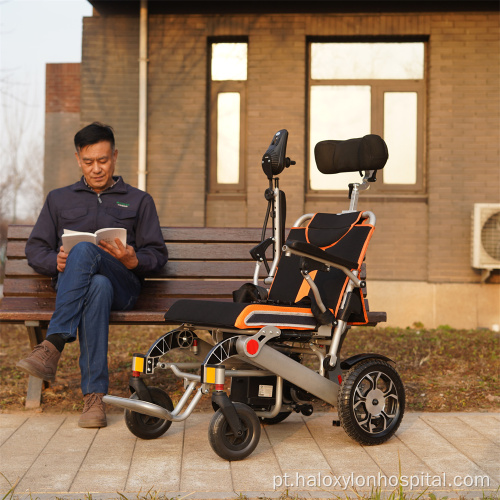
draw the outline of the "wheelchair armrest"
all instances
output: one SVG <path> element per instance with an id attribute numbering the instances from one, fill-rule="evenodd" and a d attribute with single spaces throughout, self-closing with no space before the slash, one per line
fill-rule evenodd
<path id="1" fill-rule="evenodd" d="M 304 242 L 293 240 L 288 242 L 287 241 L 287 246 L 291 249 L 305 254 L 312 259 L 325 263 L 325 261 L 333 265 L 342 266 L 348 269 L 358 269 L 358 264 L 357 262 L 342 258 L 329 253 L 314 245 Z"/>

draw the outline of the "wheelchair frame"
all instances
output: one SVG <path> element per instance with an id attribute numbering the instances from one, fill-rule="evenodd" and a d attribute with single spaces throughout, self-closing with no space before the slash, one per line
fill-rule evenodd
<path id="1" fill-rule="evenodd" d="M 341 361 L 340 352 L 343 340 L 350 326 L 347 320 L 335 318 L 330 322 L 287 338 L 286 331 L 273 325 L 243 329 L 184 323 L 163 335 L 153 343 L 145 355 L 135 354 L 132 361 L 132 375 L 129 383 L 132 394 L 129 399 L 106 395 L 105 402 L 125 409 L 125 422 L 134 435 L 144 439 L 154 439 L 164 434 L 172 423 L 187 419 L 203 396 L 213 388 L 212 405 L 216 411 L 209 428 L 209 441 L 216 453 L 226 460 L 242 460 L 253 452 L 260 438 L 260 422 L 274 424 L 284 420 L 293 410 L 309 416 L 314 411 L 310 400 L 319 399 L 338 408 L 339 420 L 334 420 L 334 425 L 341 425 L 350 437 L 365 445 L 381 444 L 397 431 L 404 413 L 405 399 L 404 388 L 393 361 L 381 354 L 361 353 Z M 341 300 L 341 308 L 345 307 L 350 293 L 357 288 L 364 289 L 366 285 L 364 277 L 326 253 L 310 253 L 308 248 L 296 248 L 293 244 L 284 244 L 284 213 L 277 175 L 294 163 L 285 155 L 288 132 L 280 129 L 263 158 L 263 169 L 269 180 L 269 187 L 266 191 L 268 206 L 263 232 L 264 236 L 269 214 L 273 216 L 272 236 L 251 251 L 256 263 L 252 284 L 257 287 L 261 266 L 265 265 L 268 272 L 263 284 L 272 284 L 279 259 L 294 255 L 328 269 L 339 268 L 349 279 Z M 184 379 L 185 392 L 175 407 L 167 394 L 159 388 L 147 387 L 142 376 L 152 375 L 158 369 L 172 371 L 175 376 Z M 360 192 L 369 188 L 369 183 L 375 181 L 376 170 L 366 170 L 362 182 L 350 185 L 350 207 L 345 213 L 356 212 Z M 172 349 L 187 349 L 202 362 L 199 375 L 185 370 L 200 368 L 198 363 L 171 363 L 161 360 Z M 300 271 L 310 288 L 320 312 L 329 314 L 320 292 L 305 266 Z M 304 353 L 316 356 L 319 365 L 316 372 L 300 362 Z M 296 221 L 293 227 L 300 227 L 315 215 L 305 214 Z M 265 250 L 273 244 L 273 259 L 270 267 L 266 262 Z M 374 227 L 376 219 L 372 212 L 363 212 L 362 216 Z M 226 376 L 231 379 L 231 399 L 224 390 Z"/>

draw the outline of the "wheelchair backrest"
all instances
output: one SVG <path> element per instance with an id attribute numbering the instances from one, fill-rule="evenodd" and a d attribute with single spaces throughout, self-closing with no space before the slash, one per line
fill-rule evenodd
<path id="1" fill-rule="evenodd" d="M 295 240 L 310 243 L 333 255 L 357 262 L 358 266 L 354 271 L 359 271 L 364 260 L 368 244 L 374 229 L 373 225 L 369 224 L 362 212 L 352 212 L 339 214 L 317 213 L 308 223 L 306 227 L 292 228 L 289 233 L 287 240 Z M 287 257 L 282 253 L 275 276 L 269 292 L 269 300 L 274 303 L 295 304 L 313 297 L 311 289 L 301 274 L 301 257 L 293 255 Z M 332 267 L 329 271 L 311 271 L 310 274 L 318 288 L 325 306 L 337 317 L 341 304 L 343 295 L 349 279 L 341 270 Z M 367 323 L 365 306 L 361 291 L 356 288 L 351 306 L 354 312 L 349 319 L 349 323 Z"/>

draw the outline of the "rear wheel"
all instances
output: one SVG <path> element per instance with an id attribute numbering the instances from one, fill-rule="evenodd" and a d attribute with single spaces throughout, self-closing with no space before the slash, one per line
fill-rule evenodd
<path id="1" fill-rule="evenodd" d="M 370 359 L 353 367 L 344 375 L 338 398 L 338 412 L 341 425 L 349 436 L 358 442 L 365 445 L 373 445 L 380 444 L 388 440 L 397 430 L 402 420 L 405 407 L 405 393 L 403 384 L 397 371 L 387 362 L 377 359 Z"/>
<path id="2" fill-rule="evenodd" d="M 241 436 L 237 436 L 232 430 L 220 408 L 214 415 L 209 426 L 208 434 L 210 445 L 217 455 L 226 460 L 233 461 L 242 460 L 251 454 L 259 442 L 261 430 L 259 419 L 254 411 L 248 406 L 242 403 L 237 402 L 233 403 L 243 431 Z"/>
<path id="3" fill-rule="evenodd" d="M 136 412 L 129 410 L 125 410 L 125 422 L 129 430 L 136 436 L 142 439 L 155 439 L 163 435 L 168 430 L 172 423 L 171 421 L 158 418 Z M 159 388 L 155 387 L 148 387 L 149 392 L 153 403 L 169 411 L 174 409 L 171 399 L 166 392 Z M 139 398 L 136 392 L 130 396 L 130 399 L 138 400 Z"/>

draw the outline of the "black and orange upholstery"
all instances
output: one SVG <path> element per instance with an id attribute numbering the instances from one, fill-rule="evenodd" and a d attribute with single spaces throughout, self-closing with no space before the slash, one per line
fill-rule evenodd
<path id="1" fill-rule="evenodd" d="M 320 325 L 311 306 L 314 296 L 308 284 L 301 273 L 301 268 L 308 265 L 313 268 L 309 274 L 318 288 L 324 304 L 336 318 L 340 316 L 351 324 L 364 324 L 368 322 L 362 291 L 358 288 L 353 291 L 348 302 L 349 311 L 341 311 L 341 303 L 349 278 L 339 269 L 331 267 L 327 270 L 323 270 L 321 265 L 315 269 L 314 261 L 293 255 L 289 256 L 282 254 L 267 300 L 263 300 L 247 303 L 194 300 L 178 300 L 165 315 L 165 320 L 172 324 L 186 323 L 196 326 L 209 328 L 254 329 L 272 325 L 284 330 L 313 331 Z M 337 261 L 352 271 L 360 271 L 368 244 L 374 229 L 361 212 L 339 214 L 316 213 L 305 227 L 291 228 L 286 244 L 298 246 L 306 243 L 308 248 L 317 249 L 335 257 Z"/>

